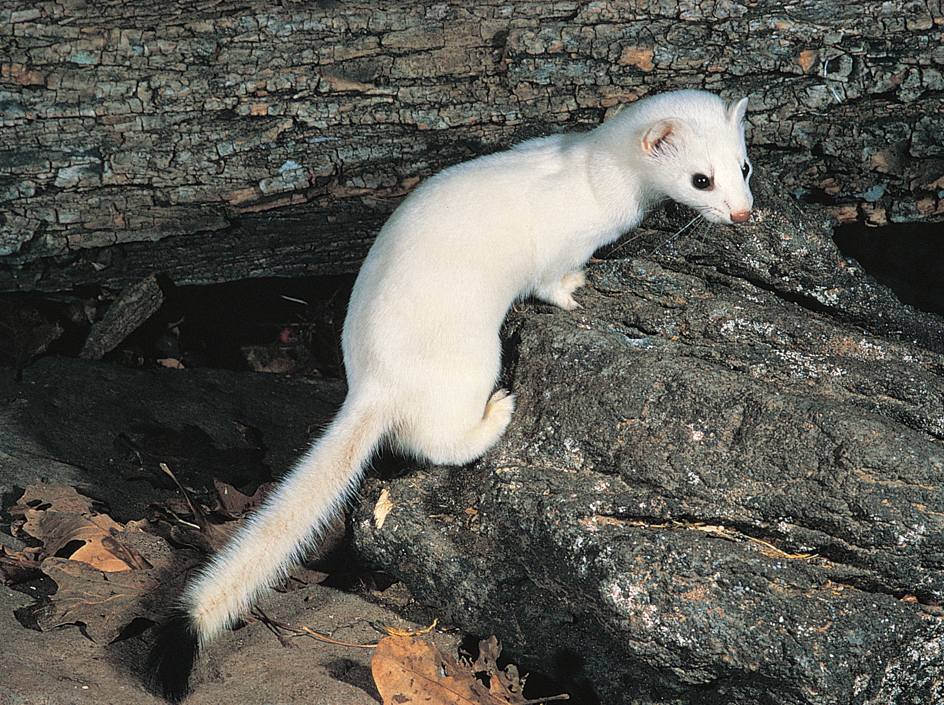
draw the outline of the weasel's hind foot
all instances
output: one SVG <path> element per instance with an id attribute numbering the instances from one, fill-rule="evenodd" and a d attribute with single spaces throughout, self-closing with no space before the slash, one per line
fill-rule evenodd
<path id="1" fill-rule="evenodd" d="M 437 465 L 463 465 L 480 457 L 498 442 L 510 422 L 514 409 L 514 396 L 505 390 L 500 390 L 492 394 L 485 407 L 482 417 L 459 437 L 451 435 L 446 438 L 436 438 L 419 446 L 423 455 Z"/>
<path id="2" fill-rule="evenodd" d="M 586 274 L 582 269 L 569 272 L 552 285 L 547 287 L 536 293 L 539 297 L 565 310 L 572 310 L 580 308 L 580 304 L 572 296 L 573 292 L 586 284 Z"/>
<path id="3" fill-rule="evenodd" d="M 515 407 L 515 397 L 506 390 L 500 389 L 492 394 L 487 403 L 481 420 L 467 435 L 465 443 L 469 456 L 464 462 L 477 458 L 483 454 L 497 443 L 510 423 Z"/>
<path id="4" fill-rule="evenodd" d="M 496 442 L 504 432 L 507 427 L 510 423 L 515 407 L 515 397 L 508 391 L 503 388 L 493 393 L 486 405 L 483 417 L 483 423 L 493 428 L 497 429 Z"/>

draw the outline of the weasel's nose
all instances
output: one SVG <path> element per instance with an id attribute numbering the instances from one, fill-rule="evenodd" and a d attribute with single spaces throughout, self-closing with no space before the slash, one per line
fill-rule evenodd
<path id="1" fill-rule="evenodd" d="M 749 219 L 750 215 L 750 210 L 745 210 L 736 213 L 732 213 L 730 217 L 733 223 L 741 223 L 745 222 Z"/>

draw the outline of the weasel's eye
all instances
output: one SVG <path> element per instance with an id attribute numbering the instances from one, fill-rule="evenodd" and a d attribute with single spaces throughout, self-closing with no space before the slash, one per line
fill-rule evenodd
<path id="1" fill-rule="evenodd" d="M 745 162 L 742 166 L 741 170 L 743 177 L 745 181 L 749 178 L 750 174 L 751 174 L 752 168 L 749 162 Z"/>
<path id="2" fill-rule="evenodd" d="M 693 175 L 691 182 L 693 187 L 699 190 L 709 190 L 712 186 L 712 180 L 707 176 L 701 173 Z"/>

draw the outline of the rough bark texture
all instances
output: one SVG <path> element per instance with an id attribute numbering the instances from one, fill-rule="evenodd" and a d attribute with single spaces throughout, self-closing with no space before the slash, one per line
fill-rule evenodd
<path id="1" fill-rule="evenodd" d="M 124 286 L 157 272 L 177 283 L 223 281 L 253 276 L 353 272 L 383 219 L 421 177 L 456 162 L 550 130 L 597 124 L 614 105 L 656 92 L 691 87 L 751 98 L 752 156 L 786 191 L 827 201 L 840 220 L 934 220 L 944 215 L 944 126 L 942 12 L 939 2 L 658 2 L 384 3 L 274 4 L 244 0 L 153 2 L 17 2 L 0 8 L 0 168 L 0 289 L 58 289 L 89 281 Z"/>

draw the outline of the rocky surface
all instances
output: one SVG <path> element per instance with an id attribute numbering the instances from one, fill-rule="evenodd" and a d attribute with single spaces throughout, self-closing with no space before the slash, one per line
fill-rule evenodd
<path id="1" fill-rule="evenodd" d="M 577 297 L 584 308 L 567 313 L 536 304 L 521 308 L 507 322 L 507 382 L 519 397 L 511 430 L 494 451 L 470 468 L 433 468 L 382 484 L 394 508 L 379 527 L 370 501 L 361 505 L 354 527 L 359 550 L 401 577 L 419 599 L 439 605 L 448 617 L 475 633 L 500 635 L 515 658 L 585 680 L 605 703 L 805 703 L 944 703 L 944 492 L 944 357 L 902 337 L 939 345 L 942 321 L 903 307 L 851 263 L 840 261 L 824 227 L 778 205 L 760 189 L 753 222 L 742 228 L 711 228 L 686 245 L 684 265 L 663 256 L 598 262 L 589 269 L 589 286 Z M 896 329 L 897 336 L 868 333 L 862 328 Z M 911 320 L 912 333 L 886 324 Z"/>

